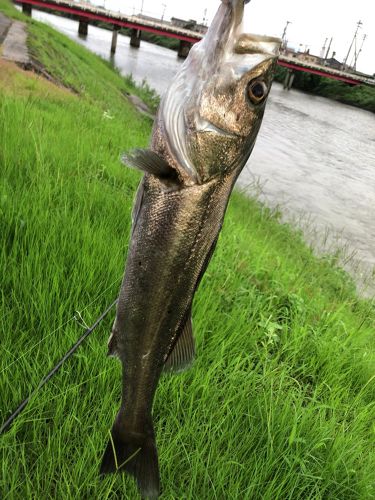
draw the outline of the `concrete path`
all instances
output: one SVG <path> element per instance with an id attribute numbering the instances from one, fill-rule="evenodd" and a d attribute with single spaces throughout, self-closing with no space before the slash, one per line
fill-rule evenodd
<path id="1" fill-rule="evenodd" d="M 2 57 L 7 60 L 26 66 L 31 65 L 31 60 L 28 53 L 27 44 L 27 32 L 25 23 L 18 21 L 11 22 L 9 19 L 2 15 L 1 14 L 0 25 L 0 42 L 1 40 L 2 25 L 3 27 L 3 33 L 7 33 L 3 41 L 2 46 Z"/>
<path id="2" fill-rule="evenodd" d="M 14 21 L 10 27 L 8 31 L 7 35 L 3 43 L 2 52 L 3 58 L 23 65 L 27 65 L 31 63 L 27 47 L 27 38 L 26 25 L 23 23 L 18 21 Z"/>

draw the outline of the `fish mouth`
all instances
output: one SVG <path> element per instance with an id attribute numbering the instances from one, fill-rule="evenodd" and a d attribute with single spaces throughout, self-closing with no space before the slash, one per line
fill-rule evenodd
<path id="1" fill-rule="evenodd" d="M 223 0 L 202 42 L 202 48 L 207 54 L 207 59 L 212 63 L 216 60 L 221 59 L 222 54 L 231 50 L 238 36 L 242 30 L 245 0 Z"/>
<path id="2" fill-rule="evenodd" d="M 215 71 L 220 65 L 224 61 L 236 54 L 241 55 L 249 55 L 260 56 L 263 60 L 269 58 L 277 58 L 279 54 L 279 50 L 281 43 L 281 39 L 274 37 L 243 33 L 243 26 L 244 6 L 251 0 L 221 0 L 221 4 L 216 14 L 206 35 L 202 41 L 200 50 L 203 66 L 211 73 Z"/>
<path id="3" fill-rule="evenodd" d="M 193 59 L 194 67 L 193 67 L 200 79 L 200 96 L 204 94 L 203 89 L 209 81 L 214 79 L 214 75 L 221 75 L 219 82 L 224 84 L 231 80 L 239 80 L 251 70 L 256 67 L 271 65 L 278 56 L 281 43 L 279 38 L 268 36 L 244 33 L 243 27 L 244 7 L 251 0 L 221 0 L 221 4 L 205 37 L 200 44 L 197 57 Z M 207 113 L 199 107 L 194 112 L 196 128 L 198 132 L 209 132 L 232 138 L 242 136 L 223 124 L 216 121 L 212 121 Z M 214 91 L 221 92 L 217 86 Z M 200 67 L 196 64 L 200 58 Z"/>
<path id="4" fill-rule="evenodd" d="M 246 0 L 221 0 L 218 10 L 204 38 L 192 47 L 189 55 L 166 92 L 159 108 L 159 118 L 166 136 L 166 142 L 171 159 L 175 162 L 176 168 L 185 173 L 196 182 L 199 176 L 191 156 L 189 133 L 194 137 L 194 131 L 214 135 L 220 135 L 232 139 L 236 137 L 243 137 L 245 132 L 238 135 L 237 131 L 224 125 L 221 120 L 211 120 L 212 113 L 207 113 L 203 105 L 204 97 L 213 92 L 218 95 L 222 88 L 226 92 L 225 87 L 232 81 L 238 81 L 252 69 L 267 61 L 276 59 L 281 41 L 273 37 L 245 34 L 243 28 L 243 19 Z"/>

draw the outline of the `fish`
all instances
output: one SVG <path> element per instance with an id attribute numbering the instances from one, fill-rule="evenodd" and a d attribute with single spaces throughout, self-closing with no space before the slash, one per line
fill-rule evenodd
<path id="1" fill-rule="evenodd" d="M 121 405 L 110 432 L 110 438 L 101 461 L 100 474 L 127 472 L 135 478 L 142 498 L 157 499 L 161 489 L 158 459 L 152 415 L 153 399 L 162 373 L 178 372 L 192 365 L 195 355 L 195 344 L 191 317 L 193 297 L 214 252 L 230 196 L 237 178 L 251 154 L 262 120 L 274 73 L 280 45 L 279 38 L 242 33 L 245 0 L 221 0 L 218 10 L 204 38 L 192 47 L 187 58 L 163 97 L 156 116 L 148 149 L 136 149 L 124 155 L 124 163 L 144 173 L 137 192 L 132 215 L 132 226 L 125 270 L 118 299 L 115 319 L 109 343 L 109 354 L 117 356 L 122 364 L 122 394 Z"/>

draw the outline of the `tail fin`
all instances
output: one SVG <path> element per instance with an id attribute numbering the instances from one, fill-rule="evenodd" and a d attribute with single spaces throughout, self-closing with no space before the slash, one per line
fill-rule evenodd
<path id="1" fill-rule="evenodd" d="M 153 500 L 158 498 L 160 490 L 160 483 L 157 451 L 156 446 L 153 428 L 151 420 L 144 433 L 127 431 L 126 426 L 120 424 L 120 420 L 118 415 L 111 431 L 111 438 L 108 443 L 103 457 L 100 469 L 100 474 L 105 474 L 125 471 L 135 477 L 139 489 L 142 497 Z"/>

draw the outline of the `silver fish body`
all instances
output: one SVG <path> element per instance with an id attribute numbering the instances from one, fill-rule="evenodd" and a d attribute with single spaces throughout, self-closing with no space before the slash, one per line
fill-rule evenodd
<path id="1" fill-rule="evenodd" d="M 278 39 L 245 35 L 241 31 L 244 0 L 226 0 L 221 3 L 217 14 L 205 38 L 193 47 L 189 56 L 162 100 L 154 126 L 150 150 L 137 150 L 125 157 L 127 163 L 145 172 L 138 191 L 133 213 L 133 225 L 124 278 L 120 292 L 116 316 L 109 345 L 110 353 L 119 356 L 123 367 L 122 404 L 111 431 L 111 439 L 106 448 L 101 467 L 101 474 L 124 470 L 134 476 L 143 497 L 157 499 L 160 489 L 159 468 L 151 413 L 154 396 L 162 370 L 180 370 L 189 365 L 194 357 L 194 342 L 191 324 L 191 308 L 194 295 L 214 250 L 234 183 L 251 153 L 261 122 L 265 103 L 271 84 L 279 43 Z"/>

